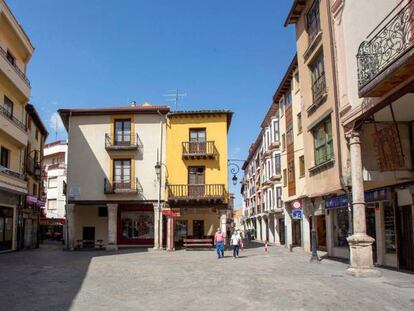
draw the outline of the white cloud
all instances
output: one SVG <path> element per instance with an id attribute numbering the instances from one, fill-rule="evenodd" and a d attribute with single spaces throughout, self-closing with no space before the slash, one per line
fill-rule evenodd
<path id="1" fill-rule="evenodd" d="M 50 127 L 53 131 L 54 132 L 61 132 L 65 130 L 63 123 L 57 111 L 53 112 L 50 118 L 50 124 L 49 122 Z"/>

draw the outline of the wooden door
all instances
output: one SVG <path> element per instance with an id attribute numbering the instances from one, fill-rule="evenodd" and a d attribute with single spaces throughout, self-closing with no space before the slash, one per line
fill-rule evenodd
<path id="1" fill-rule="evenodd" d="M 188 170 L 188 195 L 191 197 L 201 197 L 205 195 L 205 168 L 203 167 L 189 167 Z"/>
<path id="2" fill-rule="evenodd" d="M 398 238 L 399 244 L 399 268 L 405 270 L 414 271 L 414 257 L 413 234 L 412 229 L 413 231 L 412 213 L 411 206 L 399 206 L 399 223 L 398 227 L 399 239 Z"/>
<path id="3" fill-rule="evenodd" d="M 204 220 L 193 220 L 193 238 L 200 239 L 202 239 L 204 236 Z"/>
<path id="4" fill-rule="evenodd" d="M 190 129 L 190 135 L 189 140 L 190 138 L 190 144 L 189 149 L 190 147 L 190 153 L 197 154 L 201 154 L 206 153 L 206 131 L 203 127 L 202 129 Z"/>
<path id="5" fill-rule="evenodd" d="M 301 221 L 299 220 L 292 220 L 292 245 L 295 246 L 301 246 Z"/>

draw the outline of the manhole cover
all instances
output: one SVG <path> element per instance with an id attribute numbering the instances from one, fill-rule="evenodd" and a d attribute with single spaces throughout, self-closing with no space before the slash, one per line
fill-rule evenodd
<path id="1" fill-rule="evenodd" d="M 400 288 L 414 288 L 414 282 L 383 282 L 386 284 Z"/>

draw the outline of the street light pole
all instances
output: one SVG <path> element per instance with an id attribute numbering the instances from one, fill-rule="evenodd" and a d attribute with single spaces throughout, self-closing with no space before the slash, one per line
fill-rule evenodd
<path id="1" fill-rule="evenodd" d="M 317 253 L 317 247 L 316 228 L 315 209 L 315 199 L 313 198 L 311 198 L 312 208 L 312 229 L 311 233 L 312 247 L 312 254 L 310 260 L 310 262 L 315 262 L 319 263 L 321 261 L 320 260 Z"/>

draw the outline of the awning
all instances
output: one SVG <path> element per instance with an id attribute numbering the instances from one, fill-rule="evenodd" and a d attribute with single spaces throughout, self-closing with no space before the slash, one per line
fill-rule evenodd
<path id="1" fill-rule="evenodd" d="M 52 219 L 46 218 L 41 218 L 39 221 L 40 225 L 64 225 L 65 223 L 65 219 L 61 218 Z"/>

